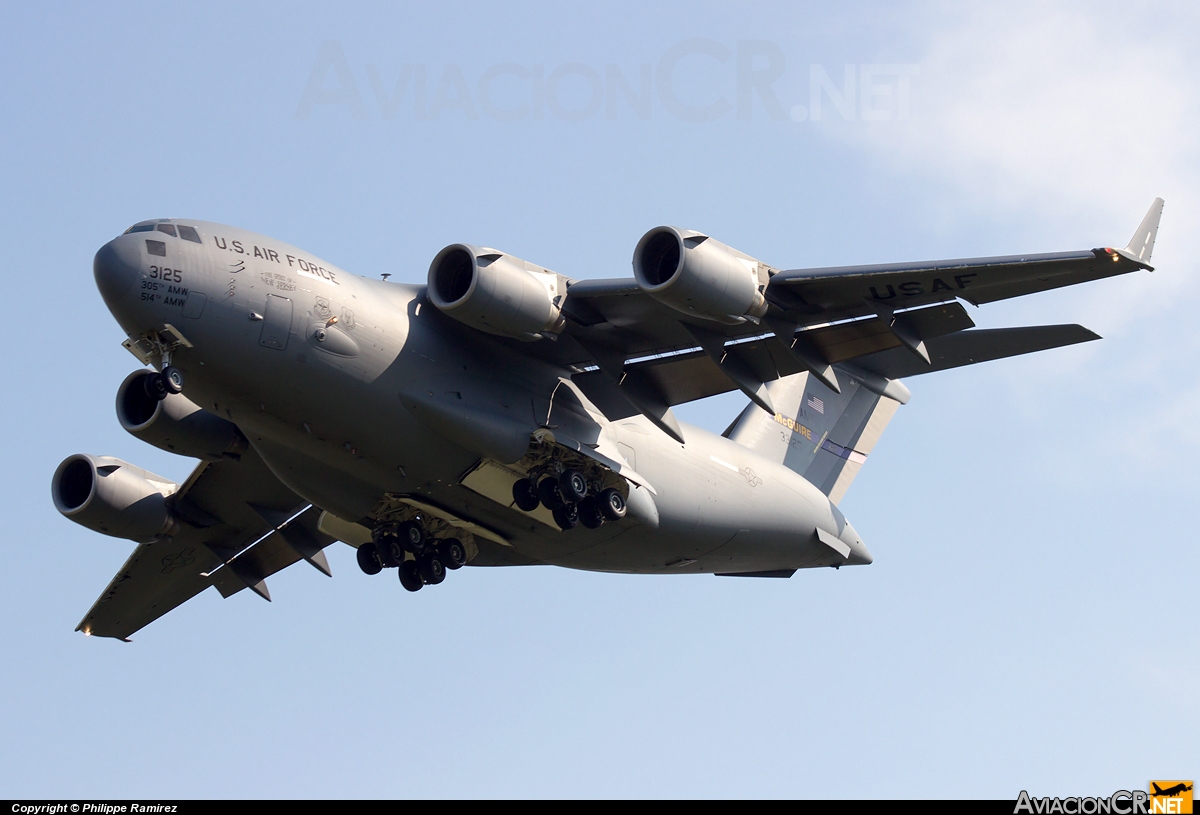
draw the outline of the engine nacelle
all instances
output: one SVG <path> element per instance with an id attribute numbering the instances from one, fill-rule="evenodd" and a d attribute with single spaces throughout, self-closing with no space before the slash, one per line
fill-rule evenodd
<path id="1" fill-rule="evenodd" d="M 566 290 L 566 279 L 551 271 L 495 250 L 462 244 L 445 247 L 433 260 L 428 273 L 428 296 L 438 309 L 462 323 L 491 334 L 529 341 L 541 339 L 545 332 L 558 334 L 565 323 L 558 307 Z"/>
<path id="2" fill-rule="evenodd" d="M 651 230 L 642 237 L 634 252 L 633 267 L 636 280 L 641 289 L 661 302 L 682 313 L 727 324 L 740 324 L 749 319 L 756 321 L 767 312 L 767 304 L 763 293 L 769 281 L 769 267 L 758 260 L 697 232 L 662 226 Z"/>
<path id="3" fill-rule="evenodd" d="M 181 394 L 169 394 L 161 402 L 147 391 L 146 381 L 157 376 L 153 371 L 139 370 L 128 375 L 117 390 L 116 411 L 121 427 L 136 437 L 166 451 L 190 457 L 213 460 L 226 456 L 238 456 L 247 449 L 248 443 L 236 425 L 200 407 Z"/>
<path id="4" fill-rule="evenodd" d="M 159 535 L 172 534 L 177 528 L 178 522 L 166 504 L 166 498 L 176 491 L 179 486 L 165 478 L 113 457 L 76 454 L 65 459 L 55 471 L 52 481 L 52 493 L 55 506 L 65 517 L 90 529 L 108 535 L 143 542 L 153 541 Z"/>

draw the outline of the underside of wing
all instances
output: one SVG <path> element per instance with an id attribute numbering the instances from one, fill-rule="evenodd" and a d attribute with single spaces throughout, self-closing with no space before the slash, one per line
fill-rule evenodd
<path id="1" fill-rule="evenodd" d="M 304 558 L 328 575 L 330 570 L 322 549 L 334 540 L 317 529 L 318 512 L 280 483 L 253 450 L 247 450 L 240 458 L 201 463 L 182 487 L 167 500 L 176 522 L 174 534 L 160 536 L 152 542 L 139 544 L 76 628 L 90 635 L 127 639 L 130 635 L 214 584 L 225 598 L 247 587 L 269 600 L 264 578 Z"/>

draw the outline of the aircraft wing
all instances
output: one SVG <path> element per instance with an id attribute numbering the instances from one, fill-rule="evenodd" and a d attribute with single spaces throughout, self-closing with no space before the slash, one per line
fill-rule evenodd
<path id="1" fill-rule="evenodd" d="M 86 634 L 127 640 L 130 635 L 212 585 L 227 597 L 247 587 L 269 600 L 264 578 L 303 558 L 328 575 L 330 570 L 322 549 L 334 540 L 317 529 L 319 511 L 285 488 L 251 448 L 239 458 L 200 463 L 182 487 L 167 501 L 180 522 L 177 534 L 138 546 L 76 628 Z"/>
<path id="2" fill-rule="evenodd" d="M 644 293 L 633 279 L 572 281 L 561 309 L 568 322 L 558 343 L 519 344 L 526 350 L 579 368 L 574 380 L 610 419 L 641 412 L 671 436 L 683 440 L 670 409 L 671 405 L 738 388 L 766 410 L 772 409 L 762 383 L 806 369 L 838 391 L 835 364 L 864 362 L 861 368 L 892 379 L 1097 338 L 1081 326 L 1019 329 L 1026 333 L 1001 335 L 967 331 L 975 325 L 956 300 L 977 305 L 1141 270 L 1147 271 L 1164 202 L 1157 198 L 1127 245 L 1066 252 L 862 266 L 804 269 L 774 272 L 764 293 L 770 307 L 762 321 L 728 325 L 685 316 Z M 956 332 L 978 336 L 963 339 Z"/>
<path id="3" fill-rule="evenodd" d="M 1163 206 L 1162 198 L 1156 199 L 1125 249 L 1097 248 L 1080 251 L 872 265 L 785 270 L 773 274 L 764 295 L 771 305 L 769 317 L 801 326 L 835 322 L 877 314 L 878 304 L 894 311 L 958 299 L 977 305 L 1141 270 L 1153 270 L 1149 263 Z M 696 343 L 682 326 L 690 322 L 732 340 L 764 333 L 762 327 L 751 322 L 734 327 L 687 317 L 644 294 L 633 279 L 579 280 L 571 284 L 562 309 L 570 321 L 568 334 L 587 343 L 618 349 L 630 355 L 662 353 L 679 347 L 694 347 Z"/>

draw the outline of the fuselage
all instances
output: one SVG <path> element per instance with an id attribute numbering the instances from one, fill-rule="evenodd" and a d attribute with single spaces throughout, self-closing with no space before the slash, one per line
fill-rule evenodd
<path id="1" fill-rule="evenodd" d="M 188 399 L 236 424 L 273 471 L 298 496 L 350 522 L 370 518 L 385 495 L 412 495 L 500 533 L 512 545 L 481 547 L 474 566 L 540 563 L 595 570 L 644 573 L 752 572 L 871 562 L 871 557 L 855 531 L 828 498 L 797 473 L 727 439 L 688 425 L 681 445 L 640 416 L 609 423 L 601 419 L 597 427 L 650 486 L 657 524 L 633 517 L 598 528 L 564 531 L 462 485 L 463 476 L 478 466 L 482 455 L 434 428 L 405 406 L 405 394 L 453 394 L 463 402 L 464 423 L 477 411 L 536 426 L 555 427 L 554 393 L 573 372 L 449 319 L 426 298 L 424 287 L 358 277 L 287 244 L 231 227 L 181 218 L 140 223 L 98 250 L 94 272 L 102 297 L 123 329 L 132 339 L 171 324 L 191 345 L 174 351 L 171 363 L 184 373 Z M 819 541 L 818 528 L 850 548 L 848 559 Z"/>

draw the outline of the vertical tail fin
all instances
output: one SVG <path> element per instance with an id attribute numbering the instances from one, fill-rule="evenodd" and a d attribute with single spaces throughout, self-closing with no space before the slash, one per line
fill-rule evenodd
<path id="1" fill-rule="evenodd" d="M 773 417 L 751 402 L 724 434 L 730 439 L 788 467 L 814 484 L 835 503 L 839 503 L 900 404 L 894 399 L 882 396 L 866 386 L 850 372 L 838 370 L 843 392 L 837 394 L 807 372 L 779 379 L 766 386 L 777 412 Z"/>

